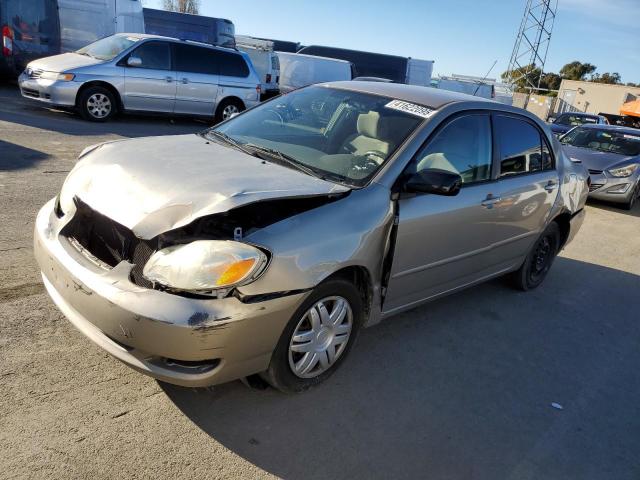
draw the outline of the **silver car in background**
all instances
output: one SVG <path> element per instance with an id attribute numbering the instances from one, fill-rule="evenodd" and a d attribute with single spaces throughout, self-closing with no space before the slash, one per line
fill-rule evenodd
<path id="1" fill-rule="evenodd" d="M 628 210 L 632 209 L 640 195 L 640 133 L 638 129 L 606 125 L 583 125 L 573 129 L 565 135 L 561 137 L 560 141 L 567 156 L 574 162 L 580 162 L 587 168 L 590 175 L 590 198 L 616 203 Z"/>
<path id="2" fill-rule="evenodd" d="M 106 121 L 119 111 L 132 112 L 147 112 L 209 117 L 220 121 L 257 104 L 260 96 L 260 80 L 247 54 L 234 50 L 164 37 L 140 34 L 117 34 L 97 41 L 77 51 L 40 59 L 29 63 L 18 79 L 22 96 L 53 106 L 77 109 L 84 118 L 91 121 Z"/>
<path id="3" fill-rule="evenodd" d="M 345 81 L 303 88 L 275 98 L 198 135 L 123 140 L 87 147 L 58 194 L 42 208 L 36 220 L 34 248 L 47 291 L 66 317 L 89 338 L 126 364 L 158 379 L 186 386 L 204 386 L 258 374 L 282 391 L 301 391 L 326 379 L 346 357 L 360 329 L 428 301 L 508 273 L 518 288 L 526 290 L 540 286 L 558 253 L 575 235 L 583 221 L 588 174 L 582 165 L 568 161 L 546 125 L 529 112 L 476 97 L 424 87 L 388 83 Z"/>

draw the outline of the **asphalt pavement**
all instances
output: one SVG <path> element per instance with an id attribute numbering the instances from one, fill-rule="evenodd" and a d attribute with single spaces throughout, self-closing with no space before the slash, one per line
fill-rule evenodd
<path id="1" fill-rule="evenodd" d="M 252 390 L 238 381 L 209 389 L 188 389 L 161 384 L 126 367 L 99 349 L 71 326 L 46 295 L 32 253 L 32 229 L 37 209 L 56 194 L 82 148 L 108 139 L 198 132 L 207 124 L 183 119 L 123 117 L 106 124 L 91 124 L 70 113 L 47 110 L 21 99 L 14 86 L 0 86 L 0 478 L 245 478 L 340 479 L 639 479 L 640 473 L 640 204 L 631 213 L 604 204 L 589 204 L 583 229 L 557 260 L 543 286 L 527 294 L 513 290 L 503 279 L 496 280 L 420 307 L 364 331 L 343 367 L 324 385 L 303 394 L 288 396 L 272 390 Z"/>

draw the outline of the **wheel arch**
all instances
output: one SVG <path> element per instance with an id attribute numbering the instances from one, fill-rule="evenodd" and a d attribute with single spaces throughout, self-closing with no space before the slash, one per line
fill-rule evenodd
<path id="1" fill-rule="evenodd" d="M 363 317 L 366 323 L 370 316 L 371 309 L 373 298 L 373 286 L 371 274 L 367 268 L 361 265 L 350 265 L 342 268 L 333 273 L 323 280 L 323 282 L 333 279 L 340 278 L 348 281 L 355 285 L 360 293 L 363 303 L 364 308 Z"/>
<path id="2" fill-rule="evenodd" d="M 552 221 L 558 224 L 560 231 L 561 238 L 560 241 L 560 250 L 564 247 L 568 239 L 570 234 L 571 224 L 571 219 L 572 215 L 568 211 L 564 211 L 554 217 Z"/>
<path id="3" fill-rule="evenodd" d="M 108 82 L 99 80 L 94 80 L 85 83 L 81 86 L 76 95 L 75 103 L 78 107 L 79 105 L 80 98 L 83 92 L 92 87 L 102 87 L 108 90 L 113 94 L 116 101 L 116 106 L 119 112 L 124 109 L 122 99 L 119 92 L 113 85 Z"/>

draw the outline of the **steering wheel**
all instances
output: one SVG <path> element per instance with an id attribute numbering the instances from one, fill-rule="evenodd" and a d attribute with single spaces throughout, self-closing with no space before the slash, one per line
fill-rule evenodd
<path id="1" fill-rule="evenodd" d="M 365 152 L 362 156 L 366 157 L 370 160 L 373 155 L 373 157 L 377 157 L 381 160 L 377 163 L 379 164 L 383 162 L 386 157 L 386 155 L 384 152 L 375 150 L 370 150 Z"/>
<path id="2" fill-rule="evenodd" d="M 279 123 L 280 128 L 284 128 L 285 122 L 283 115 L 281 113 L 274 109 L 270 109 L 265 112 L 265 113 L 269 113 L 274 115 Z"/>

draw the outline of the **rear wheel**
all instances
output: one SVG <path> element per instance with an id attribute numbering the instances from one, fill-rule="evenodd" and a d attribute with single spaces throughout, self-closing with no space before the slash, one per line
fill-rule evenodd
<path id="1" fill-rule="evenodd" d="M 520 269 L 513 273 L 513 282 L 516 287 L 524 291 L 536 288 L 542 283 L 552 265 L 560 247 L 560 230 L 557 223 L 552 222 L 545 230 L 535 243 L 532 248 Z"/>
<path id="2" fill-rule="evenodd" d="M 240 101 L 236 99 L 226 99 L 221 102 L 218 107 L 216 111 L 215 118 L 216 123 L 226 120 L 232 116 L 241 112 L 245 110 L 244 104 Z"/>
<path id="3" fill-rule="evenodd" d="M 287 325 L 274 351 L 268 370 L 262 374 L 263 378 L 275 388 L 287 393 L 300 392 L 320 383 L 328 378 L 344 360 L 352 346 L 362 323 L 363 307 L 361 296 L 353 284 L 343 279 L 334 279 L 321 284 L 316 288 L 295 313 Z"/>
<path id="4" fill-rule="evenodd" d="M 115 115 L 117 108 L 116 100 L 114 96 L 108 89 L 98 86 L 90 87 L 81 92 L 78 101 L 78 106 L 80 113 L 85 120 L 96 122 L 105 122 Z"/>

